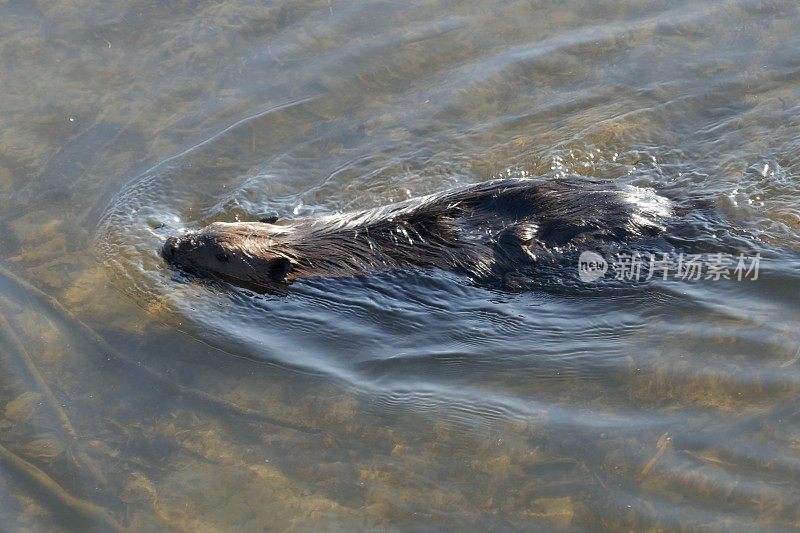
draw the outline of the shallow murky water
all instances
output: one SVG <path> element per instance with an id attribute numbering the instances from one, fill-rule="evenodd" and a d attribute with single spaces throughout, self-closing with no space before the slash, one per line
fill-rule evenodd
<path id="1" fill-rule="evenodd" d="M 343 2 L 332 0 L 263 3 L 229 0 L 221 2 L 0 2 L 0 312 L 0 529 L 269 530 L 367 529 L 782 530 L 800 527 L 800 332 L 800 35 L 800 7 L 793 1 L 529 1 Z M 702 251 L 761 257 L 757 279 L 660 280 L 577 292 L 554 286 L 515 295 L 474 287 L 455 275 L 411 272 L 294 284 L 286 297 L 268 297 L 176 280 L 155 253 L 164 233 L 269 213 L 287 217 L 360 209 L 508 175 L 513 176 L 592 176 L 650 188 L 714 214 L 697 220 L 691 245 Z"/>

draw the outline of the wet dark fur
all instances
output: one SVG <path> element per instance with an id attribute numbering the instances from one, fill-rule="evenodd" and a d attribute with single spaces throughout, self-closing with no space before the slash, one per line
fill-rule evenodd
<path id="1" fill-rule="evenodd" d="M 222 279 L 236 285 L 264 291 L 304 278 L 353 276 L 394 269 L 443 269 L 466 275 L 477 283 L 508 288 L 517 288 L 519 279 L 535 279 L 538 270 L 554 265 L 563 265 L 563 259 L 578 251 L 604 249 L 611 243 L 628 243 L 661 234 L 671 214 L 671 202 L 646 189 L 618 187 L 606 181 L 509 179 L 493 181 L 361 212 L 316 218 L 272 219 L 265 222 L 214 223 L 195 233 L 167 239 L 161 254 L 169 263 L 194 274 Z"/>

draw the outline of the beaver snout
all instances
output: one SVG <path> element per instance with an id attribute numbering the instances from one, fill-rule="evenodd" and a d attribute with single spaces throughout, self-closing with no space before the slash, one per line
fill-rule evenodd
<path id="1" fill-rule="evenodd" d="M 170 261 L 174 260 L 177 251 L 179 247 L 179 239 L 175 237 L 168 237 L 165 242 L 161 249 L 161 255 L 165 260 Z"/>
<path id="2" fill-rule="evenodd" d="M 194 240 L 190 237 L 173 237 L 175 236 L 167 238 L 161 249 L 161 255 L 168 263 L 176 263 L 180 262 L 181 257 L 185 256 L 194 248 L 195 244 Z"/>

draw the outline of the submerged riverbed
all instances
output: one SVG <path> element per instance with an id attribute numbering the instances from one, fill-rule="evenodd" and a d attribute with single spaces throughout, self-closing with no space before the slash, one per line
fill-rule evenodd
<path id="1" fill-rule="evenodd" d="M 0 315 L 0 529 L 237 531 L 334 529 L 783 530 L 800 527 L 800 332 L 800 60 L 800 9 L 794 1 L 519 1 L 343 2 L 332 0 L 265 3 L 228 0 L 220 2 L 0 2 Z M 500 292 L 471 285 L 454 274 L 412 272 L 296 283 L 285 296 L 266 296 L 178 280 L 157 255 L 163 236 L 209 223 L 265 216 L 309 216 L 363 209 L 468 184 L 506 177 L 596 177 L 654 190 L 715 215 L 698 221 L 694 244 L 710 252 L 761 257 L 758 274 L 738 279 L 660 279 L 575 291 L 560 283 L 523 293 Z"/>

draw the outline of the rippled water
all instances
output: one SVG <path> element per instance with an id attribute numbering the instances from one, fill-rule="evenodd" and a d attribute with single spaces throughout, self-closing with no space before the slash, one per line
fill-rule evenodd
<path id="1" fill-rule="evenodd" d="M 373 529 L 743 530 L 800 528 L 800 332 L 800 195 L 800 36 L 800 7 L 792 1 L 627 2 L 339 2 L 225 2 L 7 2 L 0 5 L 0 225 L 0 369 L 0 523 L 4 529 L 264 530 Z M 475 287 L 456 275 L 425 272 L 386 273 L 361 279 L 313 280 L 294 284 L 285 296 L 265 296 L 177 279 L 156 254 L 163 236 L 221 220 L 320 215 L 365 208 L 504 176 L 590 176 L 657 190 L 684 206 L 703 206 L 687 215 L 692 250 L 762 256 L 757 280 L 662 280 L 573 291 L 556 282 L 522 294 Z"/>

